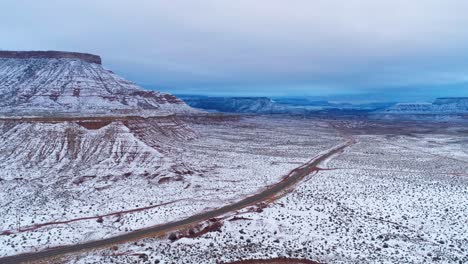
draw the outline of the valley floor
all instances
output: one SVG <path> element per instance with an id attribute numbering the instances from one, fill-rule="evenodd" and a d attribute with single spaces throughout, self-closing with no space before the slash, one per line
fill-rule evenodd
<path id="1" fill-rule="evenodd" d="M 409 133 L 394 133 L 390 130 L 362 132 L 368 125 L 351 122 L 333 122 L 338 129 L 352 134 L 357 142 L 341 154 L 331 158 L 322 167 L 328 169 L 309 176 L 290 193 L 259 210 L 255 207 L 236 212 L 227 216 L 218 230 L 193 237 L 186 237 L 173 241 L 162 238 L 151 238 L 119 246 L 113 249 L 96 251 L 68 258 L 69 263 L 147 263 L 218 263 L 249 259 L 264 259 L 280 257 L 312 260 L 325 263 L 466 263 L 468 259 L 468 166 L 468 142 L 463 135 L 464 128 L 451 128 L 434 130 L 402 129 Z"/>
<path id="2" fill-rule="evenodd" d="M 311 260 L 324 263 L 466 263 L 468 259 L 468 143 L 466 139 L 466 127 L 404 125 L 392 126 L 356 121 L 311 120 L 257 117 L 245 117 L 239 120 L 186 119 L 198 136 L 188 141 L 161 142 L 159 148 L 131 129 L 125 132 L 135 136 L 135 141 L 161 152 L 161 158 L 151 157 L 161 168 L 146 167 L 147 172 L 141 171 L 102 185 L 107 187 L 98 191 L 92 188 L 100 185 L 103 179 L 98 175 L 77 185 L 71 185 L 67 191 L 54 188 L 52 179 L 49 186 L 42 181 L 41 194 L 56 198 L 40 203 L 27 202 L 19 203 L 35 197 L 30 190 L 37 188 L 36 183 L 17 183 L 13 177 L 0 181 L 1 188 L 8 191 L 0 197 L 2 204 L 0 225 L 5 232 L 0 236 L 1 256 L 10 255 L 107 237 L 137 229 L 182 218 L 228 204 L 258 192 L 279 181 L 291 171 L 320 153 L 352 137 L 355 143 L 327 160 L 288 193 L 268 203 L 257 204 L 196 226 L 156 238 L 149 238 L 62 258 L 60 262 L 77 263 L 216 263 L 250 259 L 266 259 L 280 257 Z M 60 198 L 73 190 L 75 205 L 63 208 Z M 52 224 L 29 229 L 40 222 Z M 72 221 L 59 224 L 50 223 L 58 221 Z"/>
<path id="3" fill-rule="evenodd" d="M 133 126 L 117 121 L 97 129 L 87 129 L 72 123 L 28 123 L 2 124 L 9 127 L 3 138 L 5 145 L 17 144 L 16 149 L 27 149 L 32 144 L 37 145 L 37 151 L 21 159 L 21 155 L 10 154 L 16 158 L 15 162 L 7 156 L 3 157 L 3 178 L 0 182 L 3 192 L 0 196 L 2 202 L 0 226 L 0 255 L 10 255 L 105 238 L 180 219 L 234 202 L 258 192 L 279 181 L 293 169 L 310 160 L 312 156 L 335 145 L 342 139 L 327 123 L 318 121 L 305 123 L 295 120 L 252 118 L 240 122 L 236 120 L 215 120 L 201 118 L 188 121 L 190 126 L 185 133 L 190 129 L 198 135 L 188 140 L 177 140 L 171 137 L 156 142 L 146 130 L 141 131 Z M 42 130 L 41 134 L 52 134 L 55 138 L 53 143 L 44 138 L 26 137 L 32 130 Z M 79 152 L 89 155 L 73 159 L 70 153 L 63 154 L 64 149 L 70 149 L 72 145 L 79 145 Z M 77 134 L 82 139 L 70 141 L 69 134 Z M 60 131 L 73 130 L 63 136 Z M 80 165 L 85 160 L 90 160 L 85 166 Z M 35 157 L 32 165 L 29 156 Z M 56 147 L 43 145 L 50 143 Z M 47 155 L 42 154 L 46 148 Z"/>

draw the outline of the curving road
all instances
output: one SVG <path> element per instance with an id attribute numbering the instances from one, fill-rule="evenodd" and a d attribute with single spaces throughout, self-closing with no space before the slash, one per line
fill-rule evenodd
<path id="1" fill-rule="evenodd" d="M 318 164 L 356 142 L 352 138 L 347 141 L 333 148 L 314 159 L 290 172 L 287 178 L 263 191 L 259 193 L 229 205 L 216 209 L 189 217 L 185 219 L 138 230 L 132 232 L 101 240 L 86 242 L 81 244 L 71 245 L 48 249 L 40 252 L 28 253 L 0 258 L 0 264 L 13 264 L 38 261 L 50 258 L 58 257 L 64 255 L 72 253 L 106 247 L 112 245 L 159 235 L 172 231 L 184 228 L 186 226 L 194 224 L 238 210 L 248 206 L 254 204 L 264 201 L 287 190 L 315 170 Z"/>

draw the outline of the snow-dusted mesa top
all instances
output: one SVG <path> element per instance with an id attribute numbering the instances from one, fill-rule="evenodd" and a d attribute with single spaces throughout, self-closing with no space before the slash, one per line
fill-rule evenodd
<path id="1" fill-rule="evenodd" d="M 449 97 L 447 98 L 438 98 L 432 103 L 403 103 L 397 104 L 383 111 L 384 113 L 401 114 L 464 114 L 468 113 L 468 97 Z"/>
<path id="2" fill-rule="evenodd" d="M 55 51 L 0 51 L 0 58 L 12 58 L 21 59 L 40 58 L 44 58 L 48 59 L 57 58 L 55 59 L 61 58 L 80 59 L 91 63 L 102 64 L 100 56 L 86 53 L 71 52 Z"/>
<path id="3" fill-rule="evenodd" d="M 102 67 L 100 57 L 95 55 L 80 53 L 73 53 L 49 51 L 45 52 L 15 52 L 1 51 L 0 56 L 0 110 L 1 114 L 32 115 L 67 113 L 83 114 L 94 113 L 98 114 L 119 113 L 158 112 L 163 113 L 185 113 L 195 111 L 175 96 L 154 91 L 148 91 Z"/>

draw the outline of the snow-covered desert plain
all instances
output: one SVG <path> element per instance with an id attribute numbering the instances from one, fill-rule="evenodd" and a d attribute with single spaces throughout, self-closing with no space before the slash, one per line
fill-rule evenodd
<path id="1" fill-rule="evenodd" d="M 83 124 L 69 121 L 57 123 L 46 121 L 1 121 L 3 132 L 1 140 L 2 156 L 1 197 L 0 244 L 0 253 L 4 256 L 109 237 L 141 228 L 168 222 L 227 204 L 259 191 L 281 180 L 288 172 L 309 160 L 312 156 L 343 141 L 331 126 L 325 122 L 317 121 L 304 123 L 297 120 L 250 118 L 239 122 L 236 118 L 217 118 L 192 117 L 184 122 L 173 119 L 162 121 L 158 119 L 135 122 L 118 119 L 98 129 L 86 129 Z M 165 135 L 155 130 L 181 132 L 180 136 Z M 144 124 L 154 130 L 139 128 Z M 42 132 L 32 135 L 31 130 Z M 45 139 L 35 135 L 44 135 Z"/>
<path id="2" fill-rule="evenodd" d="M 231 203 L 258 192 L 279 181 L 291 171 L 320 153 L 352 138 L 354 143 L 320 164 L 318 169 L 280 197 L 247 207 L 185 229 L 82 253 L 64 256 L 54 261 L 61 263 L 216 263 L 252 259 L 266 259 L 282 257 L 312 260 L 323 263 L 466 263 L 468 258 L 468 146 L 466 126 L 441 124 L 382 124 L 363 121 L 340 121 L 270 117 L 190 117 L 183 120 L 184 128 L 193 131 L 190 138 L 160 143 L 158 153 L 145 154 L 145 167 L 130 163 L 129 168 L 103 172 L 93 167 L 83 168 L 82 177 L 57 177 L 58 169 L 50 177 L 42 173 L 29 182 L 11 176 L 0 181 L 2 189 L 2 219 L 1 254 L 5 256 L 109 237 L 141 228 L 176 220 Z M 139 152 L 151 153 L 136 140 L 129 143 Z M 112 127 L 106 126 L 91 133 L 104 133 Z M 30 190 L 42 190 L 34 194 Z"/>

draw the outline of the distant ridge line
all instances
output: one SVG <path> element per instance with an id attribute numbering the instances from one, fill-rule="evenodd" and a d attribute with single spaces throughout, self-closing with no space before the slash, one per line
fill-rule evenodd
<path id="1" fill-rule="evenodd" d="M 88 62 L 98 64 L 102 64 L 101 57 L 97 55 L 86 53 L 73 52 L 57 51 L 4 51 L 0 50 L 0 58 L 26 59 L 35 58 L 60 58 L 79 59 Z"/>
<path id="2" fill-rule="evenodd" d="M 464 99 L 462 100 L 468 99 L 468 97 L 439 97 L 435 99 L 450 99 L 454 100 L 452 99 L 456 100 L 459 99 L 457 100 Z"/>

